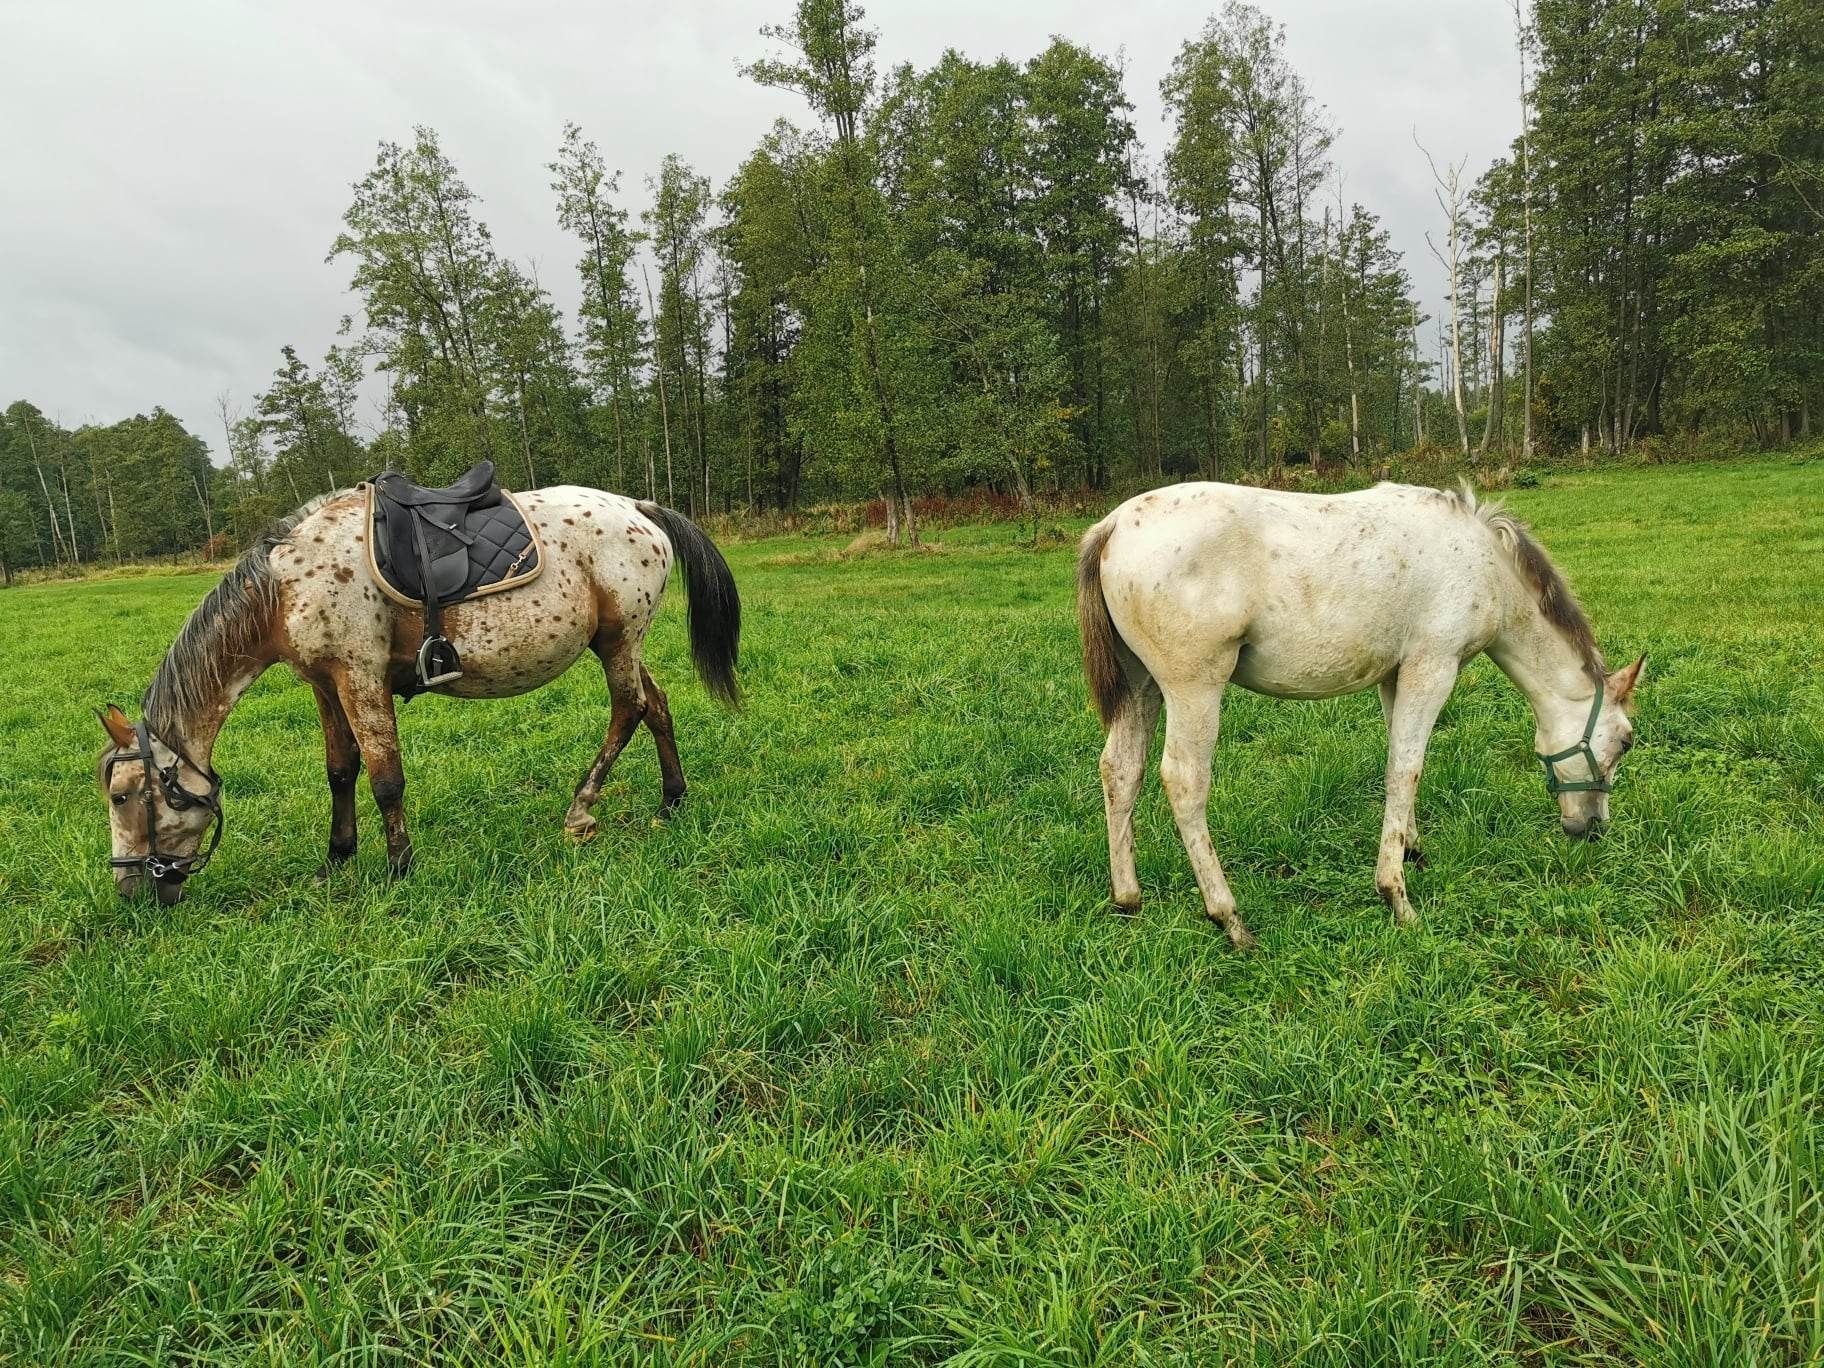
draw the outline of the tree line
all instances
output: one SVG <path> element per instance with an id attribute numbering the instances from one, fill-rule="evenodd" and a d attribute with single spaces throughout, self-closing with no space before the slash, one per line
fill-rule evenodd
<path id="1" fill-rule="evenodd" d="M 216 454 L 167 412 L 67 431 L 21 402 L 0 421 L 0 549 L 7 567 L 180 551 L 218 534 L 242 541 L 274 514 L 385 465 L 437 482 L 490 457 L 514 486 L 575 480 L 659 499 L 698 515 L 862 498 L 885 500 L 890 536 L 916 535 L 914 496 L 988 486 L 1027 502 L 1043 491 L 1187 478 L 1269 478 L 1287 466 L 1362 463 L 1431 444 L 1471 461 L 1625 449 L 1644 440 L 1771 444 L 1809 435 L 1824 376 L 1824 0 L 1540 0 L 1514 12 L 1516 135 L 1510 150 L 1473 178 L 1437 130 L 1414 130 L 1414 153 L 1436 178 L 1438 214 L 1425 243 L 1448 284 L 1439 318 L 1420 310 L 1405 257 L 1333 160 L 1337 128 L 1288 58 L 1283 30 L 1256 7 L 1233 0 L 1184 42 L 1160 89 L 1172 131 L 1156 156 L 1139 143 L 1120 65 L 1061 37 L 1027 60 L 979 61 L 949 50 L 931 67 L 878 69 L 875 33 L 855 0 L 800 0 L 743 74 L 802 100 L 802 117 L 772 126 L 722 187 L 671 155 L 635 190 L 575 123 L 564 128 L 548 163 L 553 215 L 576 244 L 575 318 L 565 319 L 548 286 L 496 245 L 470 189 L 430 128 L 381 145 L 328 248 L 361 305 L 319 363 L 285 346 L 271 383 L 244 411 L 223 397 Z M 385 390 L 378 425 L 356 417 L 375 380 Z"/>

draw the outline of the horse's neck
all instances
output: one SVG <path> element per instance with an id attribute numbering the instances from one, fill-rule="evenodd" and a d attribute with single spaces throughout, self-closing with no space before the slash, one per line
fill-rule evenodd
<path id="1" fill-rule="evenodd" d="M 219 683 L 186 715 L 166 720 L 161 728 L 158 720 L 149 719 L 167 743 L 180 748 L 187 760 L 211 770 L 213 750 L 222 727 L 230 713 L 248 689 L 276 661 L 276 655 L 262 653 L 238 658 L 222 670 Z"/>
<path id="2" fill-rule="evenodd" d="M 1526 697 L 1543 731 L 1555 731 L 1564 717 L 1586 709 L 1596 687 L 1577 648 L 1544 615 L 1528 594 L 1512 613 L 1486 652 Z"/>

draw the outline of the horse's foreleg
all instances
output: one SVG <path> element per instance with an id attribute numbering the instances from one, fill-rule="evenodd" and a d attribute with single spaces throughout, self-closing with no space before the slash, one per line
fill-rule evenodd
<path id="1" fill-rule="evenodd" d="M 1414 823 L 1417 792 L 1428 741 L 1438 716 L 1455 683 L 1460 663 L 1453 659 L 1440 662 L 1408 661 L 1400 667 L 1397 691 L 1389 713 L 1389 735 L 1384 818 L 1376 871 L 1376 887 L 1400 924 L 1409 924 L 1418 920 L 1406 892 L 1403 866 Z"/>
<path id="2" fill-rule="evenodd" d="M 594 760 L 576 788 L 564 822 L 566 832 L 575 840 L 586 841 L 596 834 L 597 824 L 591 810 L 598 798 L 609 771 L 639 724 L 646 706 L 640 687 L 640 668 L 632 652 L 617 642 L 611 646 L 597 644 L 594 648 L 602 662 L 611 697 L 611 717 L 603 742 Z"/>
<path id="3" fill-rule="evenodd" d="M 1223 682 L 1170 693 L 1166 700 L 1167 721 L 1160 775 L 1182 840 L 1192 863 L 1208 916 L 1221 923 L 1236 948 L 1249 948 L 1256 942 L 1241 920 L 1209 835 L 1207 806 L 1211 780 L 1211 761 L 1218 735 Z"/>
<path id="4" fill-rule="evenodd" d="M 665 816 L 683 799 L 687 789 L 666 696 L 642 663 L 640 671 L 646 703 L 646 710 L 643 719 L 653 737 L 661 770 L 662 788 L 660 815 Z"/>
<path id="5" fill-rule="evenodd" d="M 1143 780 L 1148 748 L 1157 720 L 1161 699 L 1157 685 L 1148 677 L 1140 686 L 1131 691 L 1120 713 L 1111 724 L 1100 760 L 1100 771 L 1105 800 L 1112 893 L 1115 904 L 1125 911 L 1136 911 L 1142 903 L 1135 862 L 1132 817 Z"/>
<path id="6" fill-rule="evenodd" d="M 1420 849 L 1416 824 L 1416 815 L 1409 815 L 1406 828 L 1401 834 L 1404 847 L 1404 861 L 1425 868 L 1425 859 Z M 1397 695 L 1397 676 L 1381 681 L 1378 690 L 1385 724 L 1391 737 Z"/>
<path id="7" fill-rule="evenodd" d="M 361 763 L 360 751 L 348 719 L 333 690 L 325 686 L 313 685 L 325 740 L 327 779 L 332 801 L 331 821 L 327 860 L 318 874 L 326 875 L 332 867 L 347 860 L 355 853 L 357 841 L 355 790 Z"/>
<path id="8" fill-rule="evenodd" d="M 395 876 L 403 876 L 412 866 L 414 853 L 406 825 L 403 806 L 405 783 L 393 698 L 384 684 L 358 685 L 349 680 L 338 684 L 337 697 L 348 720 L 369 775 L 370 788 L 384 823 L 389 871 Z"/>

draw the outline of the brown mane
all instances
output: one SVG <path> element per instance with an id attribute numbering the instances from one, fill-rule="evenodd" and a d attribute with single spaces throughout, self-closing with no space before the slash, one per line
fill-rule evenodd
<path id="1" fill-rule="evenodd" d="M 270 564 L 271 549 L 285 541 L 300 521 L 333 494 L 314 499 L 267 528 L 191 614 L 153 676 L 142 700 L 142 716 L 157 731 L 182 728 L 221 691 L 226 666 L 233 660 L 254 654 L 268 632 L 279 589 Z"/>
<path id="2" fill-rule="evenodd" d="M 1499 503 L 1479 504 L 1472 490 L 1466 486 L 1458 496 L 1493 533 L 1514 562 L 1517 570 L 1532 589 L 1541 614 L 1576 649 L 1586 672 L 1600 685 L 1607 676 L 1606 664 L 1589 622 L 1570 585 L 1525 524 Z"/>

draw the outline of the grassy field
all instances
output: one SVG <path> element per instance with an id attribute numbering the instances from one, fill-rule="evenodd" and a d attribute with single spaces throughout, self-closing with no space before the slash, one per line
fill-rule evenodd
<path id="1" fill-rule="evenodd" d="M 1024 550 L 1004 527 L 944 533 L 942 553 L 838 559 L 836 543 L 762 541 L 730 550 L 747 606 L 745 713 L 718 712 L 688 675 L 676 585 L 650 654 L 671 695 L 692 793 L 677 819 L 655 828 L 658 768 L 643 733 L 617 767 L 593 845 L 568 845 L 559 821 L 607 718 L 593 661 L 541 693 L 495 705 L 418 699 L 402 713 L 417 871 L 390 885 L 364 785 L 359 862 L 318 886 L 329 808 L 310 693 L 276 670 L 242 704 L 218 749 L 231 822 L 220 856 L 177 909 L 119 903 L 108 882 L 93 703 L 132 699 L 206 584 L 195 576 L 16 589 L 0 601 L 0 1361 L 883 1363 L 1796 1363 L 1824 1357 L 1824 464 L 1769 462 L 1561 477 L 1512 497 L 1580 587 L 1612 660 L 1651 653 L 1638 736 L 1603 843 L 1564 842 L 1533 760 L 1525 704 L 1486 661 L 1468 670 L 1434 737 L 1419 810 L 1430 867 L 1410 878 L 1423 926 L 1396 932 L 1372 888 L 1384 736 L 1373 695 L 1302 705 L 1230 693 L 1211 807 L 1214 836 L 1261 950 L 1239 956 L 1209 923 L 1154 780 L 1137 819 L 1145 911 L 1129 920 L 1109 912 L 1094 723 L 1076 668 L 1069 545 Z"/>

